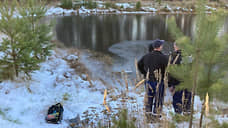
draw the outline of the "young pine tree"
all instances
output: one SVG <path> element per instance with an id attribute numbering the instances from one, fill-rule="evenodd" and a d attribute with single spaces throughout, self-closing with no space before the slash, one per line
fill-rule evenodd
<path id="1" fill-rule="evenodd" d="M 131 120 L 128 116 L 128 110 L 126 109 L 124 109 L 120 111 L 119 114 L 119 119 L 115 119 L 117 118 L 115 116 L 112 122 L 113 124 L 114 125 L 110 128 L 136 128 L 135 123 L 135 122 Z"/>
<path id="2" fill-rule="evenodd" d="M 215 12 L 212 12 L 212 14 L 205 14 L 205 8 L 206 2 L 203 0 L 199 0 L 199 2 L 197 5 L 197 12 L 196 21 L 197 19 L 196 27 L 196 31 L 193 38 L 187 37 L 178 29 L 174 18 L 169 21 L 169 24 L 171 32 L 176 39 L 177 44 L 182 50 L 184 59 L 182 65 L 172 65 L 169 70 L 170 73 L 182 81 L 179 88 L 187 88 L 192 90 L 192 99 L 191 112 L 191 116 L 189 124 L 189 128 L 191 128 L 192 124 L 194 109 L 194 98 L 195 94 L 199 95 L 201 99 L 205 99 L 206 93 L 208 92 L 210 96 L 216 96 L 219 91 L 224 90 L 228 91 L 228 88 L 221 82 L 227 72 L 228 64 L 227 62 L 228 58 L 226 50 L 227 50 L 228 42 L 226 35 L 222 36 L 218 34 L 222 24 L 224 20 L 222 15 L 223 13 L 219 11 Z"/>
<path id="3" fill-rule="evenodd" d="M 50 26 L 45 24 L 40 23 L 40 21 L 45 15 L 46 9 L 35 0 L 19 1 L 24 4 L 18 4 L 16 0 L 10 3 L 6 0 L 0 4 L 0 10 L 1 15 L 0 26 L 0 32 L 7 36 L 1 41 L 0 50 L 2 55 L 0 59 L 0 65 L 2 77 L 3 79 L 14 78 L 14 76 L 18 77 L 19 73 L 22 72 L 28 75 L 29 77 L 29 73 L 35 70 L 39 69 L 39 63 L 43 61 L 50 52 L 49 51 L 51 47 L 50 41 L 51 37 L 50 32 Z"/>

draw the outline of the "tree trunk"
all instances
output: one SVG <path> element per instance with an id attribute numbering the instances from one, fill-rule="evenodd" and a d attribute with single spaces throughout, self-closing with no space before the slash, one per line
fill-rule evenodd
<path id="1" fill-rule="evenodd" d="M 17 78 L 18 76 L 18 67 L 16 63 L 16 55 L 15 48 L 12 47 L 12 53 L 11 55 L 13 59 L 13 66 L 14 72 Z M 13 46 L 14 42 L 15 43 L 13 39 L 15 38 L 12 36 L 10 36 L 11 40 L 10 45 Z"/>
<path id="2" fill-rule="evenodd" d="M 204 101 L 201 111 L 200 121 L 199 124 L 199 128 L 202 128 L 202 123 L 204 115 L 205 109 L 205 103 Z"/>
<path id="3" fill-rule="evenodd" d="M 192 99 L 191 104 L 192 102 L 191 107 L 191 111 L 189 124 L 189 128 L 192 128 L 192 123 L 194 111 L 194 99 L 195 93 L 192 89 Z"/>
<path id="4" fill-rule="evenodd" d="M 16 63 L 16 56 L 14 48 L 13 50 L 13 54 L 12 52 L 13 56 L 13 66 L 15 73 L 15 74 L 17 78 L 19 73 L 18 72 L 18 67 Z"/>
<path id="5" fill-rule="evenodd" d="M 200 50 L 199 49 L 195 51 L 198 53 L 196 53 L 195 64 L 196 65 L 192 65 L 195 67 L 193 81 L 192 96 L 191 108 L 191 112 L 189 124 L 189 128 L 192 128 L 192 124 L 194 111 L 194 98 L 197 86 L 198 71 L 199 63 L 199 56 Z"/>

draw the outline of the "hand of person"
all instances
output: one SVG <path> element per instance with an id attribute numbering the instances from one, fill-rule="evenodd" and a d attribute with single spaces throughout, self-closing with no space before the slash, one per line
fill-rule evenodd
<path id="1" fill-rule="evenodd" d="M 174 45 L 174 51 L 178 51 L 179 49 L 179 48 L 176 44 L 175 42 Z"/>
<path id="2" fill-rule="evenodd" d="M 175 87 L 171 86 L 170 88 L 169 86 L 169 90 L 173 96 L 175 92 Z"/>

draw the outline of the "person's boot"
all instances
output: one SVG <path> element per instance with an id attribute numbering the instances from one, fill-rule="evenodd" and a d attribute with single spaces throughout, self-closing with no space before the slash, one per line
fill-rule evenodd
<path id="1" fill-rule="evenodd" d="M 146 118 L 146 122 L 149 123 L 151 123 L 152 117 L 152 112 L 146 112 L 145 114 Z"/>

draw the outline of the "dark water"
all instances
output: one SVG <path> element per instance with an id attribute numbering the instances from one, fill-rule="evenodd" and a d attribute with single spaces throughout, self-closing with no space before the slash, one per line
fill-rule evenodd
<path id="1" fill-rule="evenodd" d="M 175 16 L 177 25 L 182 31 L 186 35 L 192 37 L 194 33 L 195 25 L 195 16 L 188 14 L 164 15 L 148 14 L 140 15 L 133 14 L 131 15 L 87 15 L 69 16 L 59 17 L 57 18 L 56 31 L 57 39 L 65 44 L 65 46 L 69 47 L 86 48 L 101 52 L 107 52 L 109 47 L 116 43 L 123 41 L 149 40 L 157 39 L 157 38 L 165 40 L 171 42 L 173 41 L 169 33 L 168 26 L 167 22 L 169 17 Z M 228 31 L 228 16 L 222 29 L 222 33 Z"/>
<path id="2" fill-rule="evenodd" d="M 194 32 L 194 15 L 160 15 L 146 14 L 144 15 L 92 15 L 88 16 L 84 15 L 78 16 L 69 16 L 61 17 L 57 18 L 56 33 L 57 39 L 65 44 L 65 46 L 69 47 L 86 48 L 101 52 L 107 52 L 109 47 L 116 43 L 123 41 L 150 40 L 157 39 L 157 38 L 162 39 L 168 41 L 173 41 L 168 31 L 168 26 L 167 21 L 169 17 L 174 16 L 176 17 L 176 22 L 179 28 L 183 31 L 185 35 L 192 36 Z"/>
<path id="3" fill-rule="evenodd" d="M 173 42 L 174 40 L 171 36 L 168 29 L 168 20 L 171 16 L 175 16 L 177 25 L 185 35 L 192 37 L 194 36 L 196 23 L 194 15 L 186 15 L 182 14 L 176 15 L 159 15 L 151 14 L 137 15 L 84 15 L 72 16 L 58 17 L 56 27 L 56 36 L 58 40 L 64 43 L 64 45 L 71 48 L 74 47 L 81 49 L 88 49 L 92 50 L 106 54 L 114 54 L 113 58 L 113 64 L 110 70 L 114 72 L 120 72 L 123 70 L 135 71 L 134 62 L 135 58 L 138 59 L 147 52 L 147 47 L 150 42 L 149 40 L 153 40 L 159 38 L 167 41 L 168 42 Z M 91 67 L 91 71 L 95 72 L 94 76 L 108 76 L 106 69 L 98 64 L 90 62 L 87 62 L 87 67 Z M 227 16 L 225 23 L 221 29 L 220 34 L 225 32 L 226 34 L 228 31 L 228 18 Z M 166 43 L 168 48 L 170 43 Z M 107 79 L 112 77 L 110 75 Z"/>

